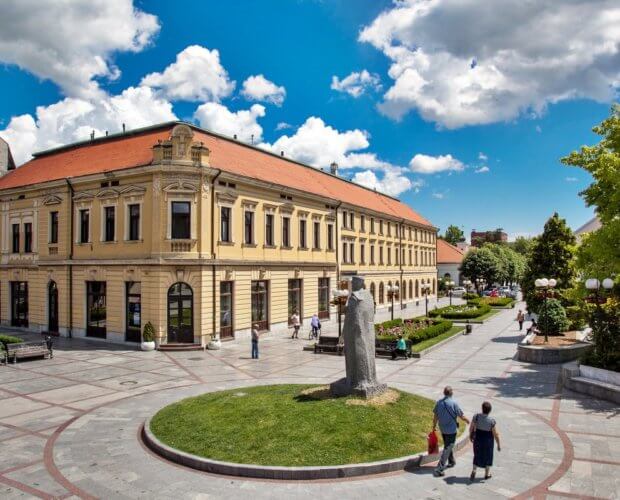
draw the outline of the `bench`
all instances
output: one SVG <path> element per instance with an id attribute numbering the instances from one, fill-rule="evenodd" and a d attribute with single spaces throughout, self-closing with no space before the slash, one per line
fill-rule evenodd
<path id="1" fill-rule="evenodd" d="M 11 358 L 14 364 L 18 359 L 30 358 L 34 357 L 53 358 L 53 353 L 52 346 L 50 341 L 37 341 L 35 342 L 11 343 L 4 344 L 5 352 L 5 363 L 8 363 Z"/>
<path id="2" fill-rule="evenodd" d="M 387 355 L 392 356 L 392 352 L 396 350 L 397 341 L 390 341 L 375 339 L 375 352 L 376 356 L 383 355 Z M 411 357 L 411 351 L 412 343 L 409 339 L 405 340 L 407 346 L 406 353 L 407 358 Z"/>
<path id="3" fill-rule="evenodd" d="M 339 337 L 320 336 L 318 341 L 314 347 L 314 354 L 326 351 L 336 352 L 339 355 L 341 355 L 343 351 L 344 345 Z"/>

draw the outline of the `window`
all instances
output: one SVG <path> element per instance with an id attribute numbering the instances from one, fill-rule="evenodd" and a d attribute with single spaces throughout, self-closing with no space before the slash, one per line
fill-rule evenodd
<path id="1" fill-rule="evenodd" d="M 415 266 L 418 266 L 419 260 L 419 252 L 416 248 L 415 253 Z"/>
<path id="2" fill-rule="evenodd" d="M 355 217 L 353 212 L 350 212 L 350 218 L 349 229 L 354 230 L 354 223 Z"/>
<path id="3" fill-rule="evenodd" d="M 128 206 L 129 216 L 129 223 L 128 240 L 132 241 L 136 241 L 140 239 L 140 204 L 132 204 Z M 189 230 L 189 203 L 186 203 L 187 207 L 187 229 Z M 187 231 L 188 234 L 187 238 L 189 238 L 189 232 Z M 177 201 L 172 203 L 178 203 Z"/>
<path id="4" fill-rule="evenodd" d="M 50 226 L 49 243 L 55 244 L 58 243 L 58 225 L 59 221 L 58 216 L 58 211 L 54 211 L 50 213 Z"/>
<path id="5" fill-rule="evenodd" d="M 412 249 L 409 249 L 408 252 L 408 258 L 409 266 L 413 265 L 412 264 Z"/>
<path id="6" fill-rule="evenodd" d="M 343 218 L 343 227 L 346 228 L 347 228 L 348 220 L 348 214 L 347 212 L 343 210 L 342 214 Z"/>
<path id="7" fill-rule="evenodd" d="M 334 232 L 334 228 L 333 224 L 328 224 L 327 227 L 327 246 L 328 250 L 332 250 L 334 249 L 333 238 Z"/>
<path id="8" fill-rule="evenodd" d="M 257 324 L 260 331 L 269 329 L 268 312 L 268 292 L 269 290 L 268 281 L 264 280 L 251 281 L 251 311 L 252 325 Z"/>
<path id="9" fill-rule="evenodd" d="M 86 283 L 87 287 L 86 335 L 91 337 L 106 338 L 107 315 L 106 296 L 106 282 L 96 281 L 90 281 Z"/>
<path id="10" fill-rule="evenodd" d="M 318 278 L 318 315 L 320 319 L 329 319 L 330 313 L 329 315 L 330 286 L 330 278 Z"/>
<path id="11" fill-rule="evenodd" d="M 390 236 L 391 236 L 391 222 L 388 221 L 387 224 L 387 235 Z"/>
<path id="12" fill-rule="evenodd" d="M 220 334 L 221 338 L 233 338 L 233 281 L 222 281 L 220 284 Z"/>
<path id="13" fill-rule="evenodd" d="M 131 342 L 141 342 L 141 282 L 125 282 L 126 290 L 126 341 Z"/>
<path id="14" fill-rule="evenodd" d="M 290 247 L 290 217 L 283 217 L 282 220 L 282 245 L 285 247 Z"/>
<path id="15" fill-rule="evenodd" d="M 365 244 L 361 243 L 360 246 L 360 264 L 365 264 Z"/>
<path id="16" fill-rule="evenodd" d="M 20 249 L 20 225 L 18 224 L 12 224 L 12 252 L 15 253 L 19 253 Z"/>
<path id="17" fill-rule="evenodd" d="M 89 209 L 80 209 L 79 212 L 79 219 L 80 229 L 79 236 L 80 236 L 79 243 L 86 243 L 90 241 L 89 234 L 90 230 L 89 229 Z"/>
<path id="18" fill-rule="evenodd" d="M 384 286 L 383 282 L 380 282 L 379 287 L 379 303 L 382 304 L 384 303 Z"/>
<path id="19" fill-rule="evenodd" d="M 355 263 L 355 245 L 352 241 L 349 246 L 350 248 L 349 255 L 349 259 L 350 263 Z"/>
<path id="20" fill-rule="evenodd" d="M 313 225 L 313 247 L 316 251 L 320 249 L 320 222 L 314 220 Z"/>
<path id="21" fill-rule="evenodd" d="M 361 232 L 365 232 L 365 217 L 364 215 L 360 215 L 360 230 Z"/>
<path id="22" fill-rule="evenodd" d="M 398 248 L 394 248 L 395 264 L 395 265 L 399 265 L 399 252 Z"/>
<path id="23" fill-rule="evenodd" d="M 24 223 L 24 252 L 27 253 L 31 253 L 32 251 L 32 223 Z"/>
<path id="24" fill-rule="evenodd" d="M 231 219 L 231 207 L 221 207 L 220 212 L 220 242 L 231 242 L 231 225 L 230 227 Z"/>
<path id="25" fill-rule="evenodd" d="M 274 246 L 274 215 L 269 213 L 265 217 L 265 246 Z"/>
<path id="26" fill-rule="evenodd" d="M 294 314 L 298 314 L 301 320 L 303 318 L 302 301 L 302 279 L 288 279 L 288 319 L 289 325 L 292 324 L 291 316 Z"/>
<path id="27" fill-rule="evenodd" d="M 250 245 L 254 244 L 254 212 L 245 209 L 244 214 L 244 242 L 246 245 Z"/>
<path id="28" fill-rule="evenodd" d="M 375 264 L 375 247 L 376 246 L 372 245 L 370 247 L 370 264 L 373 265 Z"/>
<path id="29" fill-rule="evenodd" d="M 387 265 L 391 265 L 392 264 L 392 260 L 391 255 L 392 255 L 392 251 L 391 247 L 387 247 Z"/>
<path id="30" fill-rule="evenodd" d="M 383 235 L 383 220 L 380 220 L 379 223 L 379 234 Z"/>
<path id="31" fill-rule="evenodd" d="M 344 263 L 348 263 L 347 257 L 348 245 L 346 242 L 343 242 L 342 245 L 342 262 Z"/>
<path id="32" fill-rule="evenodd" d="M 115 240 L 115 207 L 112 206 L 104 208 L 104 219 L 105 223 L 104 232 L 104 241 L 110 242 Z"/>
<path id="33" fill-rule="evenodd" d="M 306 220 L 302 218 L 299 222 L 299 246 L 302 248 L 307 248 L 307 243 L 306 224 Z"/>
<path id="34" fill-rule="evenodd" d="M 408 239 L 411 240 L 412 240 L 412 228 L 410 227 L 408 227 Z M 410 295 L 411 297 L 411 294 Z"/>
<path id="35" fill-rule="evenodd" d="M 29 308 L 28 299 L 28 282 L 10 281 L 11 303 L 11 325 L 19 327 L 28 327 L 28 312 Z"/>
<path id="36" fill-rule="evenodd" d="M 372 218 L 370 220 L 370 233 L 374 234 L 375 230 L 375 220 L 376 219 Z"/>
<path id="37" fill-rule="evenodd" d="M 171 212 L 172 216 L 171 225 L 171 239 L 191 239 L 190 212 L 190 202 L 180 201 L 173 201 L 171 205 Z"/>
<path id="38" fill-rule="evenodd" d="M 384 264 L 384 251 L 383 246 L 379 246 L 379 264 L 382 265 Z"/>

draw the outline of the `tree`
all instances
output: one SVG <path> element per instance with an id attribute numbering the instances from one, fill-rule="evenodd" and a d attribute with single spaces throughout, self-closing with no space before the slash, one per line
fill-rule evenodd
<path id="1" fill-rule="evenodd" d="M 459 242 L 465 241 L 465 237 L 463 232 L 457 225 L 451 225 L 446 228 L 443 238 L 445 241 L 453 245 L 455 245 Z"/>
<path id="2" fill-rule="evenodd" d="M 516 252 L 526 257 L 528 257 L 530 253 L 534 243 L 534 239 L 520 236 L 515 239 L 515 242 L 511 242 L 507 245 L 511 248 Z"/>
<path id="3" fill-rule="evenodd" d="M 558 289 L 566 289 L 571 287 L 574 274 L 573 261 L 575 239 L 571 229 L 567 226 L 566 221 L 555 212 L 545 224 L 543 233 L 535 240 L 530 257 L 527 262 L 527 269 L 523 276 L 522 285 L 523 294 L 528 306 L 528 310 L 538 313 L 542 299 L 537 294 L 534 283 L 537 278 L 556 278 Z"/>
<path id="4" fill-rule="evenodd" d="M 488 284 L 494 283 L 501 269 L 500 263 L 495 253 L 487 246 L 480 248 L 473 248 L 468 251 L 463 260 L 460 267 L 461 273 L 475 283 L 476 279 L 481 278 L 485 279 Z"/>

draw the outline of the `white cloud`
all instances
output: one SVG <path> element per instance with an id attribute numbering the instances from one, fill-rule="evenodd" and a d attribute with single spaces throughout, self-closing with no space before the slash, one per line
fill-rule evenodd
<path id="1" fill-rule="evenodd" d="M 490 171 L 489 167 L 487 166 L 482 166 L 476 169 L 475 168 L 475 173 L 486 173 Z"/>
<path id="2" fill-rule="evenodd" d="M 66 98 L 52 105 L 36 107 L 36 117 L 29 114 L 12 117 L 8 125 L 0 134 L 9 144 L 16 162 L 20 164 L 29 159 L 32 152 L 50 148 L 77 141 L 88 139 L 93 129 L 98 137 L 107 130 L 113 133 L 120 131 L 124 122 L 129 129 L 176 119 L 171 103 L 159 97 L 149 87 L 131 87 L 124 90 L 121 94 L 113 96 L 104 95 L 97 99 Z"/>
<path id="3" fill-rule="evenodd" d="M 434 192 L 433 194 L 432 192 L 432 196 L 437 199 L 442 200 L 445 198 L 446 194 L 447 193 L 438 192 Z"/>
<path id="4" fill-rule="evenodd" d="M 286 122 L 279 122 L 276 127 L 275 130 L 278 131 L 292 128 L 292 125 Z"/>
<path id="5" fill-rule="evenodd" d="M 419 191 L 419 185 L 413 182 L 401 173 L 401 169 L 397 168 L 389 168 L 384 171 L 382 178 L 378 178 L 375 172 L 371 170 L 367 170 L 355 173 L 352 180 L 357 183 L 368 188 L 393 196 L 397 196 L 413 188 Z"/>
<path id="6" fill-rule="evenodd" d="M 156 72 L 146 75 L 140 84 L 160 89 L 167 98 L 173 100 L 200 101 L 218 101 L 230 95 L 235 87 L 235 81 L 230 80 L 227 72 L 220 62 L 220 55 L 217 49 L 210 50 L 198 45 L 192 45 L 177 54 L 176 61 L 168 66 L 162 73 Z"/>
<path id="7" fill-rule="evenodd" d="M 286 92 L 285 87 L 277 85 L 271 81 L 266 79 L 262 74 L 250 76 L 243 82 L 242 95 L 247 99 L 251 101 L 264 101 L 269 102 L 277 106 L 281 106 L 286 96 Z"/>
<path id="8" fill-rule="evenodd" d="M 575 177 L 566 177 L 565 180 L 567 182 L 576 182 L 579 180 Z"/>
<path id="9" fill-rule="evenodd" d="M 410 161 L 409 165 L 412 171 L 424 174 L 431 174 L 448 171 L 461 171 L 466 167 L 463 163 L 450 155 L 431 156 L 423 154 L 416 154 Z"/>
<path id="10" fill-rule="evenodd" d="M 370 73 L 365 69 L 360 72 L 353 72 L 341 80 L 336 75 L 332 76 L 331 89 L 341 92 L 345 92 L 355 98 L 357 98 L 369 90 L 381 90 L 380 77 L 374 73 Z"/>
<path id="11" fill-rule="evenodd" d="M 541 133 L 542 131 L 542 127 L 541 129 L 540 125 L 536 125 L 535 129 L 537 131 L 535 132 Z"/>
<path id="12" fill-rule="evenodd" d="M 395 83 L 385 94 L 379 110 L 392 118 L 399 119 L 412 110 L 416 110 L 423 118 L 449 128 L 511 120 L 523 114 L 540 115 L 548 104 L 568 99 L 585 98 L 608 102 L 613 99 L 620 84 L 620 6 L 616 0 L 542 0 L 534 2 L 511 0 L 492 2 L 481 0 L 402 0 L 380 15 L 360 32 L 359 41 L 370 43 L 384 53 L 392 62 L 388 73 Z"/>
<path id="13" fill-rule="evenodd" d="M 284 151 L 286 156 L 317 167 L 326 167 L 335 161 L 340 165 L 346 163 L 348 154 L 354 151 L 365 149 L 369 146 L 368 135 L 365 131 L 357 129 L 341 132 L 330 126 L 325 124 L 321 118 L 315 117 L 310 117 L 291 136 L 283 135 L 272 144 L 262 143 L 261 147 L 277 153 Z"/>
<path id="14" fill-rule="evenodd" d="M 484 153 L 483 152 L 479 152 L 478 157 L 478 159 L 482 161 L 486 161 L 488 160 L 488 156 Z"/>
<path id="15" fill-rule="evenodd" d="M 116 79 L 121 73 L 111 60 L 114 53 L 123 51 L 138 52 L 148 45 L 160 29 L 157 17 L 142 11 L 134 6 L 132 0 L 78 0 L 67 2 L 40 0 L 36 2 L 20 0 L 3 0 L 0 4 L 0 62 L 15 64 L 41 78 L 54 81 L 67 96 L 86 98 L 103 95 L 95 78 Z"/>
<path id="16" fill-rule="evenodd" d="M 199 121 L 201 126 L 214 132 L 229 136 L 237 135 L 237 138 L 242 141 L 249 142 L 253 140 L 254 144 L 259 143 L 262 137 L 263 128 L 257 122 L 258 118 L 265 116 L 265 110 L 264 106 L 257 104 L 252 105 L 249 110 L 230 111 L 227 107 L 218 103 L 209 102 L 198 107 L 194 115 Z"/>

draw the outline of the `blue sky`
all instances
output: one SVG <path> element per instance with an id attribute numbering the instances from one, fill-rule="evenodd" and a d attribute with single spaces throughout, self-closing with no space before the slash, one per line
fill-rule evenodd
<path id="1" fill-rule="evenodd" d="M 438 0 L 431 9 L 416 0 L 397 5 L 374 0 L 197 2 L 187 9 L 165 1 L 87 1 L 68 12 L 51 1 L 44 15 L 63 20 L 55 32 L 42 34 L 36 27 L 39 14 L 10 1 L 0 6 L 0 125 L 0 135 L 8 140 L 20 160 L 36 149 L 87 137 L 91 129 L 112 131 L 124 121 L 134 127 L 176 117 L 249 140 L 251 135 L 264 146 L 323 168 L 336 159 L 343 175 L 398 196 L 443 230 L 452 223 L 466 230 L 503 228 L 511 235 L 539 233 L 547 217 L 557 210 L 575 229 L 593 215 L 577 194 L 590 182 L 587 173 L 560 165 L 559 158 L 579 146 L 597 141 L 590 129 L 608 115 L 620 78 L 618 50 L 601 55 L 581 54 L 579 44 L 567 48 L 565 36 L 577 20 L 574 8 L 542 3 L 530 11 L 519 2 L 495 11 L 482 1 L 470 0 L 467 12 L 454 0 Z M 581 41 L 595 53 L 598 45 L 620 44 L 617 32 L 591 14 L 592 26 L 584 22 Z M 595 3 L 599 12 L 613 8 L 613 2 L 583 2 L 581 16 Z M 555 33 L 532 45 L 533 35 L 553 24 Z M 272 87 L 244 86 L 247 78 L 260 75 Z"/>

